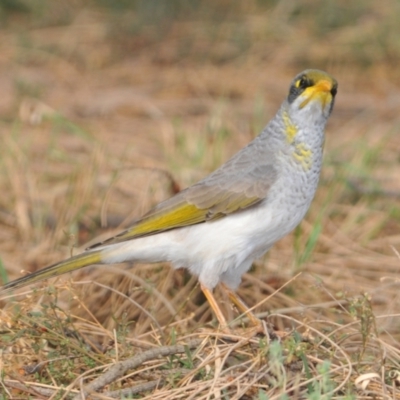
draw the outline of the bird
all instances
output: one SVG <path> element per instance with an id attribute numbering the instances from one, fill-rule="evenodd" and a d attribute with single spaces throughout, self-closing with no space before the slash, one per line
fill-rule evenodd
<path id="1" fill-rule="evenodd" d="M 309 208 L 316 191 L 322 166 L 326 124 L 333 108 L 338 87 L 336 79 L 326 72 L 316 69 L 308 69 L 295 76 L 290 85 L 288 94 L 275 115 L 256 138 L 208 176 L 157 205 L 137 220 L 127 229 L 108 239 L 89 247 L 82 253 L 10 282 L 0 288 L 0 292 L 21 287 L 95 264 L 111 264 L 127 262 L 142 263 L 170 262 L 174 268 L 186 268 L 197 277 L 201 288 L 222 329 L 227 329 L 228 323 L 213 294 L 213 289 L 219 284 L 226 292 L 230 300 L 257 327 L 261 322 L 236 293 L 243 274 L 249 270 L 254 260 L 260 258 L 279 240 L 288 234 L 301 222 Z"/>

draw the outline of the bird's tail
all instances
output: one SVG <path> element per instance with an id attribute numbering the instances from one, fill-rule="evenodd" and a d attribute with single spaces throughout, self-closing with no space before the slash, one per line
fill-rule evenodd
<path id="1" fill-rule="evenodd" d="M 17 289 L 42 280 L 58 276 L 59 275 L 76 270 L 92 264 L 101 263 L 101 251 L 93 251 L 80 254 L 55 264 L 49 266 L 43 269 L 10 282 L 0 288 L 0 292 L 12 289 Z"/>

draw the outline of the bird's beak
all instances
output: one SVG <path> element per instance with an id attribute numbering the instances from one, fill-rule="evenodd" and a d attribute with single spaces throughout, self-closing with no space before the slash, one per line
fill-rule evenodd
<path id="1" fill-rule="evenodd" d="M 303 92 L 302 96 L 306 98 L 304 100 L 300 105 L 301 109 L 307 105 L 311 100 L 316 100 L 320 101 L 323 109 L 325 109 L 326 105 L 331 103 L 333 99 L 332 93 L 331 92 L 333 87 L 333 83 L 328 80 L 322 79 L 314 85 L 309 87 Z"/>

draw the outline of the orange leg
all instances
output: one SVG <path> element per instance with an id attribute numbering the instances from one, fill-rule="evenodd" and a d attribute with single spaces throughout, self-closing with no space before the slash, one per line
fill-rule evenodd
<path id="1" fill-rule="evenodd" d="M 262 324 L 261 320 L 257 318 L 254 314 L 237 294 L 231 289 L 225 285 L 226 284 L 221 283 L 222 288 L 226 291 L 231 301 L 243 314 L 247 316 L 253 325 L 258 327 L 262 325 Z"/>
<path id="2" fill-rule="evenodd" d="M 214 297 L 212 291 L 202 285 L 200 285 L 202 290 L 218 320 L 220 324 L 222 329 L 225 330 L 227 327 L 227 323 L 225 318 Z"/>

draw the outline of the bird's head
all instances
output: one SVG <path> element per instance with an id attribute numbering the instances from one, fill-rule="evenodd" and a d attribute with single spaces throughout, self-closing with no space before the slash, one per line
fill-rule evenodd
<path id="1" fill-rule="evenodd" d="M 301 114 L 306 113 L 317 114 L 322 115 L 327 119 L 333 108 L 333 107 L 338 85 L 336 80 L 326 72 L 314 69 L 310 69 L 302 72 L 295 77 L 292 82 L 290 88 L 288 98 L 289 107 L 295 110 L 299 110 Z"/>

